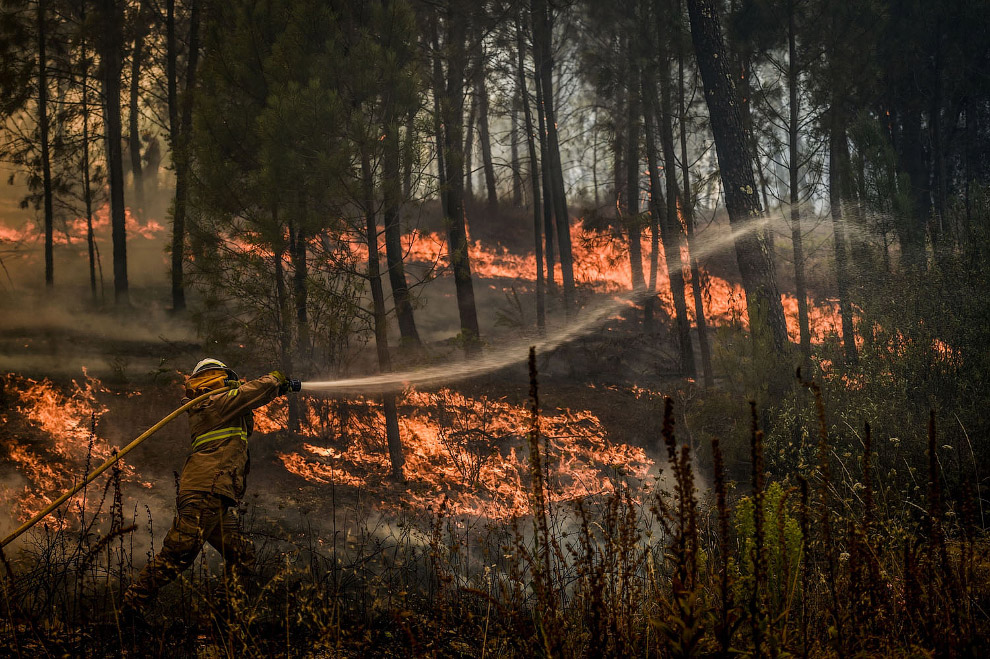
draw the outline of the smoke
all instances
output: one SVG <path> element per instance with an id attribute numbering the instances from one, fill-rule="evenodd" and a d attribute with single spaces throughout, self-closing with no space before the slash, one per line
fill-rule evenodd
<path id="1" fill-rule="evenodd" d="M 587 335 L 594 331 L 606 320 L 625 308 L 653 296 L 652 292 L 641 289 L 631 294 L 580 312 L 580 320 L 569 323 L 534 342 L 527 340 L 511 343 L 483 357 L 455 364 L 372 376 L 322 381 L 308 381 L 301 384 L 304 391 L 318 391 L 342 394 L 357 394 L 399 390 L 408 386 L 428 386 L 471 378 L 496 371 L 527 360 L 529 346 L 533 345 L 538 353 L 546 353 Z M 733 244 L 740 236 L 760 231 L 771 222 L 771 218 L 763 217 L 704 241 L 698 241 L 691 247 L 696 258 L 705 258 Z"/>

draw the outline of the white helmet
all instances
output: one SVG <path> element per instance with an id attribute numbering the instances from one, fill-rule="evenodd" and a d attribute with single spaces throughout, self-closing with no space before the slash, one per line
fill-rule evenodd
<path id="1" fill-rule="evenodd" d="M 191 376 L 195 376 L 201 373 L 211 370 L 222 370 L 226 372 L 231 379 L 237 379 L 237 374 L 222 361 L 212 358 L 206 358 L 197 363 L 191 375 Z"/>

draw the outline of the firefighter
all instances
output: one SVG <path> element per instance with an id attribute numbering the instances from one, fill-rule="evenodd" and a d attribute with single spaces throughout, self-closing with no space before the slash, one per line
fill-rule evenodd
<path id="1" fill-rule="evenodd" d="M 125 610 L 139 613 L 151 602 L 159 589 L 192 564 L 206 541 L 222 554 L 226 568 L 232 572 L 251 573 L 255 561 L 253 543 L 241 533 L 235 511 L 238 501 L 242 498 L 250 465 L 247 441 L 253 430 L 253 410 L 267 404 L 280 395 L 301 390 L 301 384 L 277 371 L 241 385 L 235 372 L 219 360 L 210 358 L 199 361 L 186 383 L 186 401 L 226 385 L 232 388 L 211 397 L 189 410 L 191 447 L 180 476 L 175 519 L 163 542 L 162 549 L 145 567 L 124 595 Z"/>

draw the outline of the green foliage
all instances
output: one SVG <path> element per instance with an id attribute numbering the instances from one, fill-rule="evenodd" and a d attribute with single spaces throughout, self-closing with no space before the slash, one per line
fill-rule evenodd
<path id="1" fill-rule="evenodd" d="M 763 524 L 763 559 L 767 567 L 766 582 L 761 588 L 769 597 L 771 615 L 779 615 L 790 605 L 798 586 L 803 547 L 803 540 L 794 502 L 789 490 L 778 480 L 769 485 L 764 493 L 761 513 Z M 752 497 L 742 497 L 735 507 L 734 524 L 738 547 L 736 557 L 731 563 L 736 575 L 734 583 L 736 601 L 747 602 L 753 595 L 755 576 L 754 557 L 756 553 L 754 502 Z"/>

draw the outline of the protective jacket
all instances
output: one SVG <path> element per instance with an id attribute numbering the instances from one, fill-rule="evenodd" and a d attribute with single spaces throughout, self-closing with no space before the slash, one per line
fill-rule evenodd
<path id="1" fill-rule="evenodd" d="M 237 502 L 244 494 L 246 477 L 250 467 L 247 439 L 253 433 L 253 410 L 270 402 L 280 393 L 280 381 L 272 375 L 266 375 L 214 396 L 189 410 L 191 438 L 191 452 L 182 469 L 179 486 L 179 496 L 195 492 L 204 492 L 216 495 L 230 503 Z"/>

